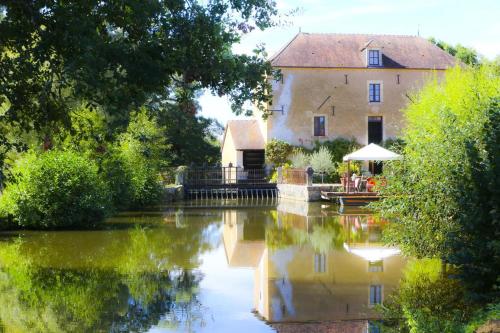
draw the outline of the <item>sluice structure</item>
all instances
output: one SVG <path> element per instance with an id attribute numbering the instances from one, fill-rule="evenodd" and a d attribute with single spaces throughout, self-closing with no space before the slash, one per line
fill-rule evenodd
<path id="1" fill-rule="evenodd" d="M 270 180 L 270 175 L 263 169 L 246 169 L 238 167 L 214 167 L 192 168 L 192 167 L 185 170 L 180 176 L 179 182 L 184 185 L 185 199 L 249 199 L 278 198 L 279 194 L 276 183 Z"/>

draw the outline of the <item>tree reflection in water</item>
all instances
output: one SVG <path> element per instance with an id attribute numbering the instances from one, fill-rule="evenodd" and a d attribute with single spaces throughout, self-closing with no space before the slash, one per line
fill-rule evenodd
<path id="1" fill-rule="evenodd" d="M 363 256 L 368 250 L 379 255 L 381 229 L 384 223 L 369 214 L 338 215 L 336 210 L 324 210 L 319 205 L 310 207 L 314 214 L 299 215 L 276 207 L 247 206 L 223 209 L 200 207 L 140 215 L 128 214 L 111 219 L 104 230 L 88 231 L 25 232 L 18 237 L 4 235 L 0 242 L 0 320 L 6 332 L 114 332 L 145 331 L 151 328 L 162 328 L 179 331 L 234 329 L 241 327 L 260 332 L 273 329 L 251 315 L 250 309 L 269 322 L 351 320 L 372 319 L 369 297 L 372 285 L 379 286 L 385 294 L 395 287 L 405 261 L 397 256 L 384 257 L 373 264 Z"/>
<path id="2" fill-rule="evenodd" d="M 33 332 L 104 331 L 115 332 L 144 331 L 155 325 L 186 330 L 193 325 L 203 325 L 203 308 L 198 298 L 198 286 L 203 274 L 197 269 L 199 262 L 199 255 L 214 246 L 210 232 L 214 217 L 202 217 L 181 228 L 141 228 L 87 232 L 34 233 L 12 240 L 0 242 L 0 320 L 7 331 Z"/>
<path id="3" fill-rule="evenodd" d="M 285 248 L 292 245 L 297 245 L 301 246 L 308 245 L 317 252 L 324 253 L 336 249 L 341 249 L 345 244 L 356 243 L 360 243 L 381 242 L 381 232 L 387 222 L 375 216 L 367 214 L 363 215 L 345 215 L 306 217 L 292 214 L 285 214 L 278 212 L 274 212 L 274 223 L 267 225 L 266 230 L 266 243 L 269 248 L 274 249 Z"/>

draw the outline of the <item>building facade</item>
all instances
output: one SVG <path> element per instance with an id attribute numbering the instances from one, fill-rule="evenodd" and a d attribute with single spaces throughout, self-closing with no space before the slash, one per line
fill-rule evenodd
<path id="1" fill-rule="evenodd" d="M 252 160 L 252 166 L 264 162 L 264 151 L 266 143 L 273 139 L 283 140 L 297 146 L 312 147 L 315 141 L 326 141 L 341 137 L 349 139 L 353 138 L 361 144 L 376 143 L 399 136 L 404 126 L 403 108 L 410 102 L 412 96 L 427 80 L 440 79 L 446 69 L 456 64 L 455 58 L 423 38 L 414 36 L 339 34 L 316 34 L 300 33 L 271 59 L 272 66 L 281 70 L 281 77 L 272 79 L 273 99 L 267 109 L 272 113 L 265 121 L 257 111 L 254 119 L 229 121 L 227 125 L 222 147 L 222 163 L 249 168 L 247 161 Z"/>
<path id="2" fill-rule="evenodd" d="M 339 216 L 336 212 L 323 210 L 317 206 L 310 206 L 305 202 L 279 201 L 275 215 L 266 214 L 251 208 L 244 210 L 226 210 L 223 216 L 223 243 L 227 262 L 230 267 L 250 268 L 254 270 L 254 288 L 253 295 L 255 311 L 271 325 L 282 328 L 290 324 L 307 322 L 324 323 L 332 333 L 336 322 L 343 322 L 351 326 L 338 328 L 341 331 L 366 333 L 370 320 L 380 318 L 374 307 L 381 303 L 397 288 L 407 261 L 396 247 L 384 247 L 381 241 L 382 229 L 387 223 L 368 214 L 346 214 Z M 323 239 L 333 240 L 332 237 L 317 238 L 317 233 L 321 232 L 324 236 L 329 235 L 324 225 L 339 226 L 337 241 L 322 243 Z M 317 331 L 312 326 L 310 331 Z M 273 235 L 279 235 L 276 239 Z"/>

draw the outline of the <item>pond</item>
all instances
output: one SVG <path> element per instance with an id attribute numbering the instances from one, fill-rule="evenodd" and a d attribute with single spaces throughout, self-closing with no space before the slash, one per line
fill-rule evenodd
<path id="1" fill-rule="evenodd" d="M 380 234 L 386 224 L 365 210 L 355 210 L 339 213 L 339 208 L 331 205 L 269 200 L 243 201 L 194 201 L 168 207 L 158 212 L 123 213 L 109 220 L 101 230 L 88 231 L 18 232 L 0 233 L 0 332 L 144 332 L 305 332 L 319 329 L 366 333 L 378 314 L 372 308 L 396 288 L 406 262 L 397 249 L 381 246 Z"/>

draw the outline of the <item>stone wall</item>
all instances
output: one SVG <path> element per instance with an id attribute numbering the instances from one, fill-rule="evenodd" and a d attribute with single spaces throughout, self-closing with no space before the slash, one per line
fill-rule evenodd
<path id="1" fill-rule="evenodd" d="M 282 184 L 278 184 L 277 186 L 279 193 L 280 198 L 295 200 L 310 202 L 317 201 L 321 201 L 321 191 L 333 191 L 333 185 L 320 185 L 322 184 L 306 185 Z"/>
<path id="2" fill-rule="evenodd" d="M 184 186 L 180 185 L 175 185 L 171 186 L 168 186 L 164 188 L 164 202 L 182 201 L 184 198 Z"/>
<path id="3" fill-rule="evenodd" d="M 321 322 L 299 323 L 271 323 L 271 327 L 272 327 L 279 333 L 347 333 L 345 332 L 354 333 L 364 333 L 368 331 L 368 321 L 364 320 L 351 320 L 353 321 Z"/>
<path id="4" fill-rule="evenodd" d="M 273 81 L 273 96 L 272 109 L 283 109 L 283 112 L 276 112 L 264 121 L 256 110 L 257 119 L 262 122 L 261 126 L 265 129 L 265 138 L 266 142 L 274 138 L 284 140 L 292 144 L 311 148 L 316 140 L 323 141 L 340 137 L 347 138 L 354 138 L 361 144 L 368 144 L 367 129 L 369 116 L 383 116 L 383 139 L 399 136 L 404 124 L 403 114 L 400 110 L 410 102 L 408 95 L 420 89 L 427 80 L 442 77 L 444 70 L 390 69 L 386 68 L 354 69 L 341 68 L 333 69 L 297 68 L 282 68 L 283 83 Z M 326 124 L 326 137 L 313 137 L 313 124 L 314 116 L 325 116 Z M 381 83 L 381 102 L 372 103 L 368 102 L 368 86 L 370 82 Z"/>

